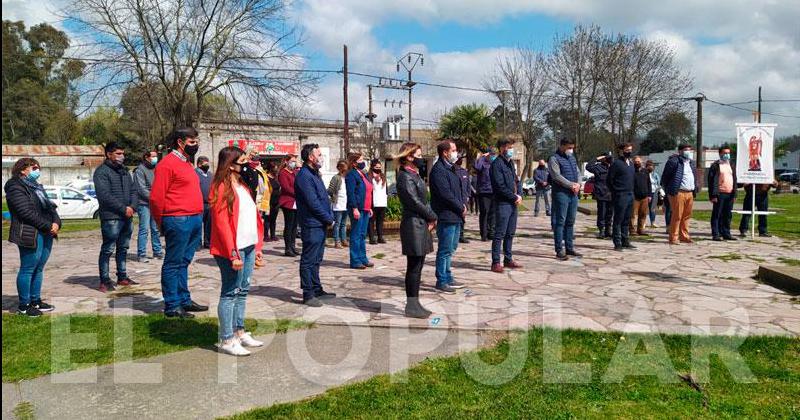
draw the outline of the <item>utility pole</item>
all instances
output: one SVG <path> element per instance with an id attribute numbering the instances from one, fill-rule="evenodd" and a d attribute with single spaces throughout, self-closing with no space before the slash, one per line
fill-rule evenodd
<path id="1" fill-rule="evenodd" d="M 757 119 L 757 123 L 761 123 L 761 115 L 762 95 L 762 88 L 760 85 L 758 88 L 758 102 Z"/>
<path id="2" fill-rule="evenodd" d="M 701 92 L 694 97 L 694 99 L 697 103 L 697 171 L 700 175 L 699 178 L 702 179 L 703 172 L 705 169 L 704 163 L 705 157 L 703 151 L 703 101 L 706 97 Z"/>
<path id="3" fill-rule="evenodd" d="M 344 150 L 342 154 L 343 156 L 350 152 L 349 131 L 349 120 L 348 97 L 348 48 L 346 44 L 343 47 L 343 96 L 344 118 L 343 146 Z"/>
<path id="4" fill-rule="evenodd" d="M 397 71 L 399 73 L 401 64 L 407 72 L 407 79 L 406 86 L 408 89 L 408 142 L 411 142 L 412 138 L 411 129 L 412 131 L 412 87 L 417 83 L 412 81 L 412 72 L 418 63 L 422 66 L 424 66 L 424 59 L 423 54 L 414 52 L 409 52 L 399 59 L 396 65 Z"/>

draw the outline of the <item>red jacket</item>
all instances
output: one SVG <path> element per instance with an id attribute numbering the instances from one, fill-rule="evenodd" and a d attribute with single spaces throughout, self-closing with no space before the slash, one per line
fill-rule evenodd
<path id="1" fill-rule="evenodd" d="M 230 259 L 232 261 L 240 258 L 239 249 L 236 242 L 239 212 L 239 198 L 235 191 L 225 191 L 225 184 L 221 184 L 217 187 L 216 202 L 210 209 L 212 222 L 211 225 L 211 235 L 210 252 L 212 255 Z M 255 246 L 256 252 L 262 250 L 263 240 L 263 220 L 256 211 L 256 218 L 258 241 Z M 234 199 L 232 212 L 228 212 L 227 202 L 224 198 L 229 194 L 234 194 Z"/>
<path id="2" fill-rule="evenodd" d="M 293 209 L 295 205 L 295 191 L 294 184 L 297 172 L 298 171 L 292 171 L 286 168 L 280 170 L 278 176 L 278 180 L 281 187 L 281 190 L 279 198 L 279 206 L 282 208 Z"/>
<path id="3" fill-rule="evenodd" d="M 171 152 L 164 157 L 155 167 L 154 178 L 150 196 L 150 208 L 151 214 L 156 223 L 160 228 L 163 216 L 189 216 L 203 213 L 203 198 L 198 177 L 191 163 L 182 159 Z"/>

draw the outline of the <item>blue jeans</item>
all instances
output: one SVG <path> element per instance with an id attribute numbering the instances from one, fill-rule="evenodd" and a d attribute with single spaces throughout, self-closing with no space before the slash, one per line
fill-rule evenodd
<path id="1" fill-rule="evenodd" d="M 249 291 L 250 281 L 254 266 L 256 251 L 253 245 L 239 251 L 244 266 L 239 270 L 233 270 L 231 261 L 227 258 L 216 256 L 214 258 L 221 272 L 221 285 L 220 298 L 218 306 L 219 336 L 220 341 L 232 339 L 235 331 L 244 331 L 244 323 L 246 300 Z"/>
<path id="2" fill-rule="evenodd" d="M 452 257 L 458 246 L 458 242 L 460 235 L 461 223 L 438 223 L 436 228 L 437 232 L 438 244 L 436 259 L 435 264 L 436 286 L 441 287 L 453 282 L 453 278 L 451 270 L 451 265 Z"/>
<path id="3" fill-rule="evenodd" d="M 732 216 L 732 212 L 735 199 L 733 193 L 719 193 L 717 202 L 713 204 L 711 218 L 711 228 L 713 237 L 731 237 L 730 227 Z"/>
<path id="4" fill-rule="evenodd" d="M 536 195 L 534 214 L 536 216 L 538 216 L 540 207 L 539 208 L 540 198 L 543 198 L 545 205 L 545 210 L 547 215 L 551 215 L 551 209 L 549 197 L 549 189 L 543 189 L 537 189 L 535 193 Z"/>
<path id="5" fill-rule="evenodd" d="M 116 246 L 115 256 L 117 280 L 122 280 L 127 278 L 126 265 L 128 248 L 133 229 L 133 222 L 131 217 L 124 220 L 118 219 L 101 220 L 102 245 L 100 251 L 98 264 L 99 268 L 100 281 L 106 283 L 110 282 L 110 258 Z"/>
<path id="6" fill-rule="evenodd" d="M 599 234 L 610 237 L 613 223 L 613 219 L 614 209 L 611 201 L 607 201 L 597 200 L 597 219 L 596 223 Z"/>
<path id="7" fill-rule="evenodd" d="M 655 223 L 656 213 L 658 205 L 658 201 L 659 195 L 658 193 L 654 193 L 652 194 L 651 195 L 651 199 L 649 207 L 649 217 L 650 223 L 651 225 Z"/>
<path id="8" fill-rule="evenodd" d="M 629 230 L 633 206 L 634 197 L 632 192 L 628 192 L 624 193 L 618 193 L 613 196 L 614 213 L 613 222 L 613 242 L 616 247 L 629 243 Z"/>
<path id="9" fill-rule="evenodd" d="M 333 235 L 335 242 L 340 242 L 346 239 L 347 234 L 346 230 L 347 220 L 347 211 L 334 211 L 334 219 L 335 223 L 333 227 Z"/>
<path id="10" fill-rule="evenodd" d="M 360 217 L 357 221 L 353 216 L 352 210 L 349 212 L 351 225 L 349 250 L 350 256 L 350 267 L 354 268 L 359 266 L 363 266 L 369 263 L 366 253 L 366 238 L 369 221 L 369 216 L 366 211 L 360 209 Z"/>
<path id="11" fill-rule="evenodd" d="M 202 235 L 202 214 L 187 216 L 165 216 L 162 220 L 162 229 L 165 236 L 166 252 L 161 272 L 161 284 L 165 307 L 165 311 L 171 311 L 192 303 L 188 286 L 188 268 L 200 243 Z"/>
<path id="12" fill-rule="evenodd" d="M 42 233 L 38 231 L 37 238 L 37 245 L 35 249 L 23 247 L 19 247 L 20 259 L 20 266 L 16 280 L 20 306 L 27 305 L 41 299 L 41 288 L 43 281 L 43 273 L 44 267 L 49 257 L 53 243 L 53 237 Z"/>
<path id="13" fill-rule="evenodd" d="M 553 191 L 552 196 L 553 201 L 552 206 L 551 221 L 551 225 L 554 235 L 554 241 L 556 253 L 560 252 L 564 247 L 569 251 L 574 250 L 574 225 L 576 216 L 578 201 L 578 196 L 570 191 L 562 191 Z"/>
<path id="14" fill-rule="evenodd" d="M 163 255 L 163 251 L 159 235 L 159 231 L 154 219 L 151 218 L 149 206 L 140 204 L 137 210 L 139 221 L 137 244 L 137 256 L 141 258 L 146 257 L 146 252 L 148 236 L 148 226 L 151 239 L 153 255 Z"/>
<path id="15" fill-rule="evenodd" d="M 316 296 L 323 291 L 320 280 L 320 265 L 324 257 L 326 230 L 324 227 L 303 227 L 300 233 L 302 244 L 302 248 L 299 269 L 302 293 L 304 301 L 308 300 Z"/>
<path id="16" fill-rule="evenodd" d="M 504 256 L 504 262 L 509 262 L 513 260 L 512 255 L 512 251 L 513 237 L 515 233 L 517 224 L 518 213 L 516 205 L 503 202 L 495 202 L 495 211 L 496 217 L 495 234 L 492 244 L 492 263 L 495 264 L 500 262 L 501 243 Z"/>

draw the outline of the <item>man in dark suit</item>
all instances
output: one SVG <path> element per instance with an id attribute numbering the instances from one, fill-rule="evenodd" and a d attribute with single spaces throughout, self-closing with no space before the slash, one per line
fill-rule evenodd
<path id="1" fill-rule="evenodd" d="M 321 153 L 317 144 L 307 144 L 302 147 L 301 156 L 303 166 L 297 175 L 294 182 L 298 221 L 301 227 L 302 250 L 299 269 L 303 296 L 303 303 L 309 306 L 316 307 L 322 306 L 322 299 L 327 299 L 335 297 L 334 293 L 325 292 L 321 285 L 319 272 L 324 253 L 326 232 L 328 227 L 332 225 L 334 220 L 329 198 L 319 171 L 322 162 Z"/>
<path id="2" fill-rule="evenodd" d="M 438 244 L 436 263 L 436 289 L 444 293 L 454 294 L 456 289 L 464 286 L 452 278 L 451 266 L 452 257 L 458 246 L 461 227 L 464 221 L 467 209 L 462 196 L 461 181 L 456 172 L 455 163 L 458 158 L 457 148 L 454 142 L 446 139 L 437 145 L 438 159 L 431 170 L 430 177 L 431 206 L 438 218 L 437 232 Z"/>

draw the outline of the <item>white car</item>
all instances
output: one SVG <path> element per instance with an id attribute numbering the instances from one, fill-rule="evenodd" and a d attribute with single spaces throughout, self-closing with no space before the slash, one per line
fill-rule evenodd
<path id="1" fill-rule="evenodd" d="M 65 184 L 67 185 L 64 186 L 73 188 L 78 190 L 92 197 L 96 198 L 94 183 L 92 180 L 78 179 Z"/>
<path id="2" fill-rule="evenodd" d="M 72 187 L 56 186 L 45 186 L 45 190 L 48 197 L 51 200 L 58 206 L 57 211 L 60 218 L 65 219 L 87 219 L 99 217 L 99 204 L 96 198 L 94 198 Z"/>

